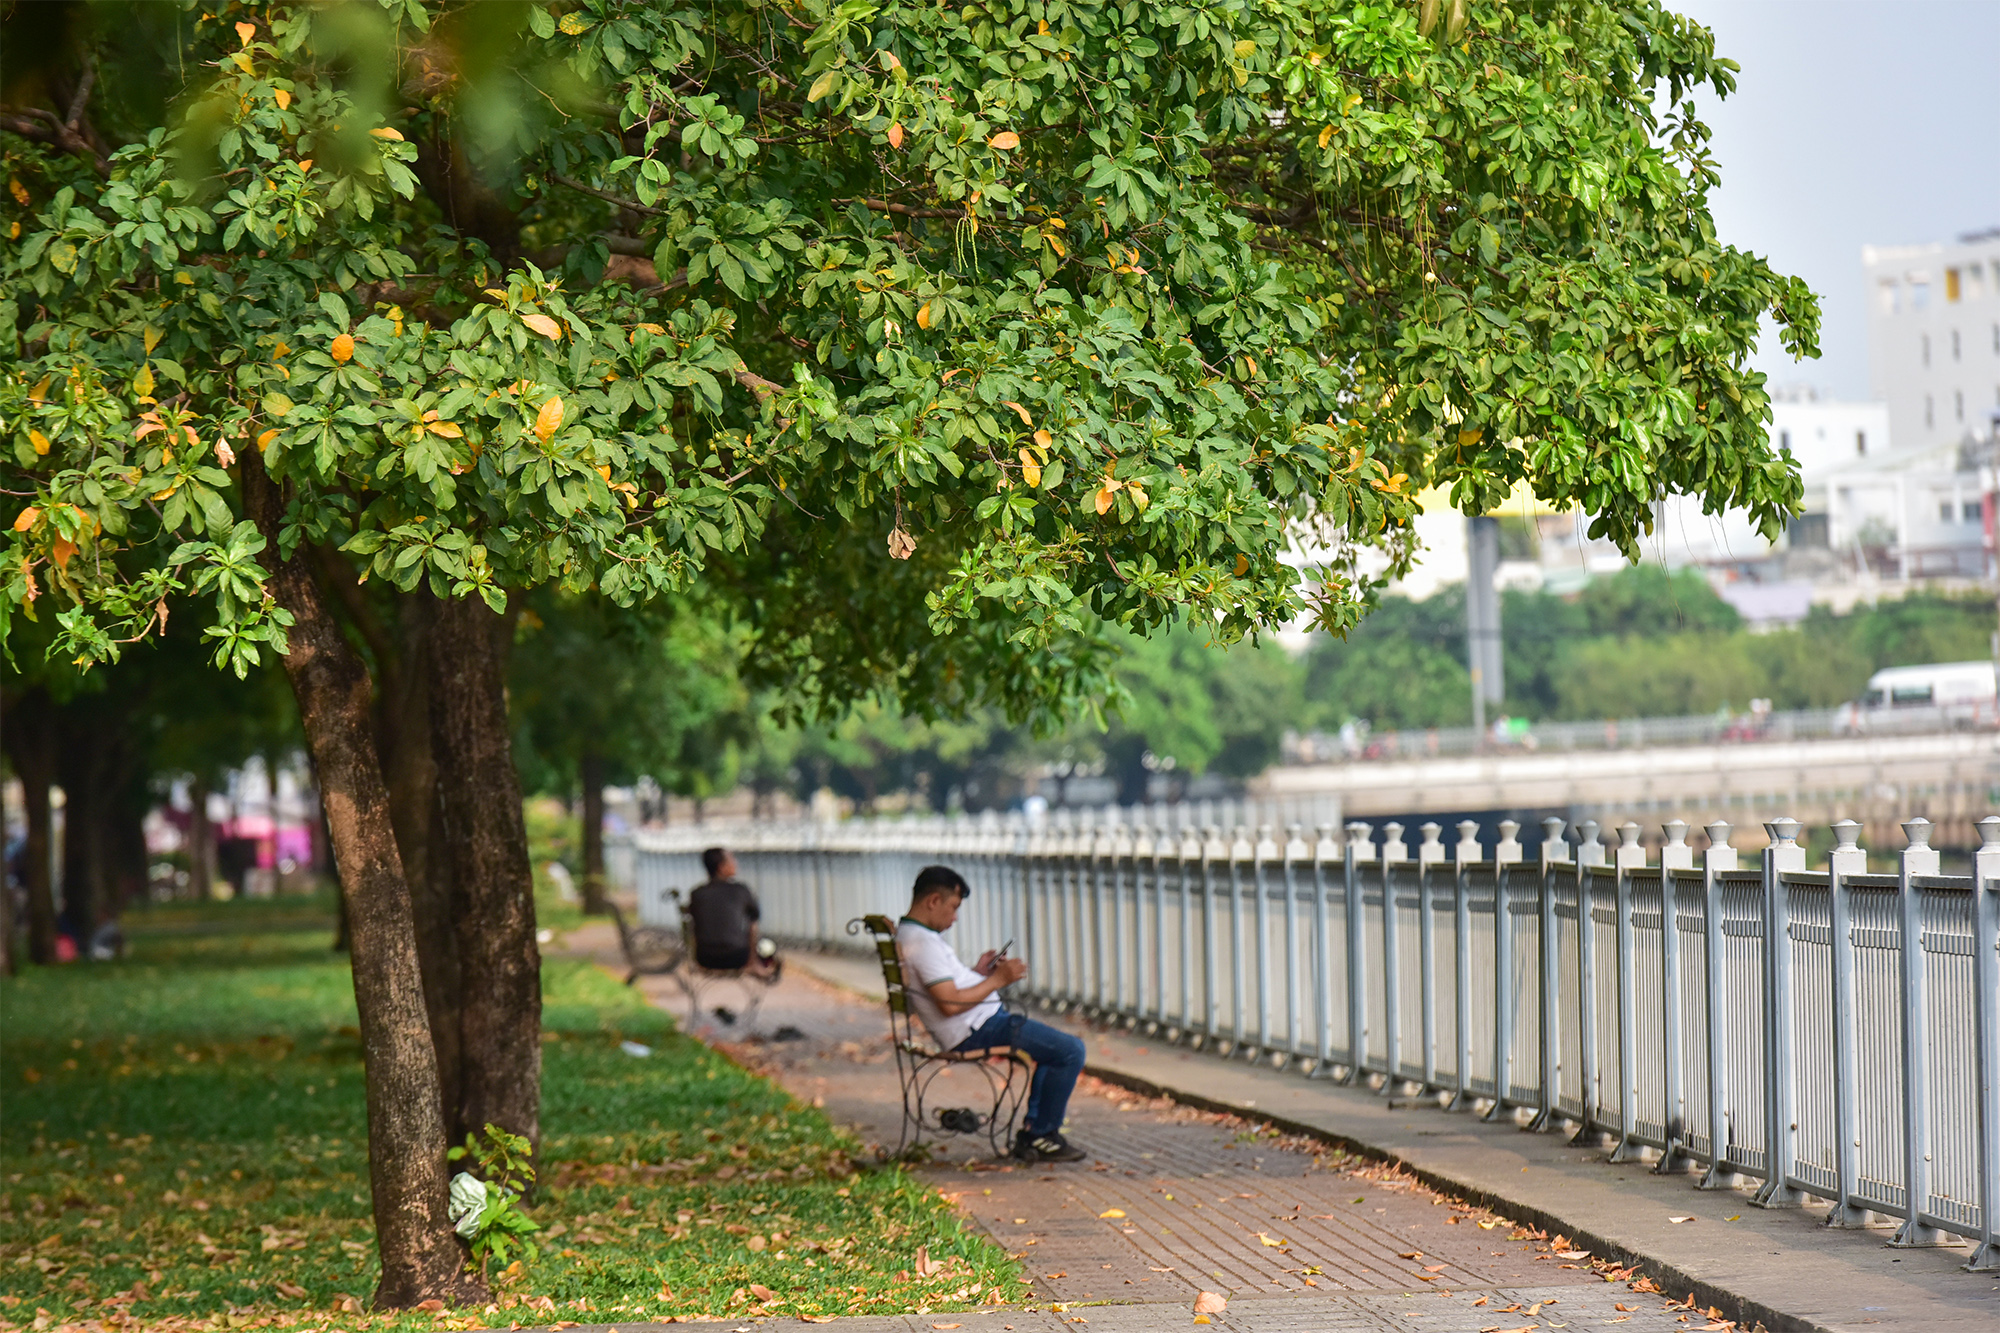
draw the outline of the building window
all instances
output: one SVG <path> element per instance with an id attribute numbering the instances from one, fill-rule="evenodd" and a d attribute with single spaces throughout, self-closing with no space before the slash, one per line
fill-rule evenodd
<path id="1" fill-rule="evenodd" d="M 1929 367 L 1931 363 L 1931 343 L 1928 333 L 1920 335 L 1921 360 L 1923 367 Z"/>
<path id="2" fill-rule="evenodd" d="M 1783 452 L 1789 453 L 1791 449 L 1790 430 L 1784 430 L 1780 432 L 1780 447 Z"/>
<path id="3" fill-rule="evenodd" d="M 1951 523 L 1954 517 L 1954 505 L 1949 501 L 1944 501 L 1939 504 L 1940 522 Z"/>
<path id="4" fill-rule="evenodd" d="M 1900 285 L 1896 280 L 1879 280 L 1878 287 L 1878 295 L 1881 312 L 1891 314 L 1898 313 L 1901 307 L 1900 292 Z"/>
<path id="5" fill-rule="evenodd" d="M 1924 403 L 1924 413 L 1926 428 L 1933 428 L 1935 424 L 1934 400 L 1932 395 L 1926 393 Z"/>
<path id="6" fill-rule="evenodd" d="M 1983 507 L 1980 501 L 1965 501 L 1962 506 L 1962 520 L 1969 523 L 1983 521 Z"/>
<path id="7" fill-rule="evenodd" d="M 1952 357 L 1954 361 L 1961 359 L 1961 339 L 1959 330 L 1954 329 L 1951 333 L 1951 345 Z"/>
<path id="8" fill-rule="evenodd" d="M 1927 274 L 1912 275 L 1909 283 L 1910 297 L 1910 308 L 1915 311 L 1927 310 L 1930 290 L 1930 282 Z"/>
<path id="9" fill-rule="evenodd" d="M 1867 439 L 1865 430 L 1856 431 L 1855 440 L 1856 454 L 1865 456 L 1867 447 Z"/>
<path id="10" fill-rule="evenodd" d="M 1945 299 L 1950 303 L 1957 303 L 1961 298 L 1961 271 L 1957 268 L 1946 268 L 1944 276 Z"/>

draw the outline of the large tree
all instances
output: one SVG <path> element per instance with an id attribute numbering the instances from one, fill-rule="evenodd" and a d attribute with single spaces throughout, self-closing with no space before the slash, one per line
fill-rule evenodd
<path id="1" fill-rule="evenodd" d="M 1688 94 L 1732 85 L 1706 31 L 1651 4 L 1060 3 L 653 3 L 247 5 L 180 7 L 11 6 L 1 132 L 9 170 L 0 310 L 16 341 L 0 390 L 16 516 L 7 539 L 5 613 L 56 617 L 61 654 L 109 659 L 180 598 L 206 598 L 225 668 L 281 650 L 317 766 L 349 911 L 368 1080 L 382 1305 L 470 1291 L 445 1215 L 444 1112 L 411 899 L 372 715 L 384 660 L 338 610 L 364 579 L 417 598 L 428 623 L 431 747 L 464 976 L 479 976 L 481 1004 L 464 1006 L 464 1113 L 532 1134 L 537 1053 L 532 904 L 503 704 L 510 598 L 542 584 L 628 603 L 701 583 L 740 602 L 760 669 L 831 701 L 882 686 L 924 710 L 1057 708 L 1105 683 L 1104 622 L 1144 631 L 1185 616 L 1225 640 L 1308 613 L 1326 628 L 1352 625 L 1369 591 L 1339 556 L 1366 544 L 1406 553 L 1411 489 L 1442 480 L 1466 508 L 1488 508 L 1520 476 L 1630 547 L 1664 493 L 1693 492 L 1776 526 L 1800 494 L 1795 472 L 1765 439 L 1766 395 L 1745 362 L 1761 317 L 1810 351 L 1817 313 L 1805 288 L 1715 239 L 1705 196 L 1717 178 Z M 1283 559 L 1304 531 L 1334 556 L 1308 573 Z"/>

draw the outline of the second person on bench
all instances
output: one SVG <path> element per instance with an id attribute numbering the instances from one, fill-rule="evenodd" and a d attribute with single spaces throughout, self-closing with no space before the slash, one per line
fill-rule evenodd
<path id="1" fill-rule="evenodd" d="M 1006 1011 L 997 992 L 1026 975 L 1026 962 L 988 951 L 969 968 L 942 934 L 954 925 L 969 888 L 962 876 L 947 866 L 933 865 L 918 872 L 912 902 L 896 929 L 897 946 L 912 982 L 907 991 L 920 1019 L 942 1050 L 968 1052 L 1009 1046 L 1033 1059 L 1034 1071 L 1025 1107 L 1026 1123 L 1016 1136 L 1012 1155 L 1028 1162 L 1067 1162 L 1087 1157 L 1060 1133 L 1071 1094 L 1084 1064 L 1086 1047 L 1080 1038 L 1024 1016 Z"/>

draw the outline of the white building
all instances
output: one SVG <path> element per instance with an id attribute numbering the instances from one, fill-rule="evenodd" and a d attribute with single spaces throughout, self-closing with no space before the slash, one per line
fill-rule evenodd
<path id="1" fill-rule="evenodd" d="M 1888 404 L 1891 426 L 1901 447 L 1911 450 L 1988 436 L 1992 412 L 2000 408 L 2000 228 L 1962 236 L 1957 243 L 1909 247 L 1865 247 L 1863 253 L 1869 296 L 1869 359 L 1873 394 Z"/>

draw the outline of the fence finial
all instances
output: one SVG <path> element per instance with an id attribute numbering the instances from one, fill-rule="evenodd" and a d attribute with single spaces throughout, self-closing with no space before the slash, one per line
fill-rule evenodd
<path id="1" fill-rule="evenodd" d="M 1422 841 L 1418 849 L 1418 860 L 1420 864 L 1441 863 L 1445 858 L 1445 849 L 1439 840 L 1442 826 L 1434 821 L 1429 821 L 1420 826 Z"/>
<path id="2" fill-rule="evenodd" d="M 1682 868 L 1690 870 L 1693 866 L 1693 848 L 1687 845 L 1686 839 L 1689 827 L 1685 821 L 1676 819 L 1665 822 L 1662 826 L 1667 842 L 1662 848 L 1662 869 Z"/>
<path id="3" fill-rule="evenodd" d="M 1374 861 L 1374 847 L 1372 839 L 1373 825 L 1363 821 L 1351 821 L 1345 826 L 1348 837 L 1348 855 L 1356 864 Z"/>
<path id="4" fill-rule="evenodd" d="M 1842 875 L 1867 873 L 1866 851 L 1858 845 L 1858 839 L 1863 831 L 1863 826 L 1852 819 L 1842 819 L 1830 826 L 1837 844 L 1828 857 L 1830 869 Z"/>
<path id="5" fill-rule="evenodd" d="M 1578 822 L 1579 841 L 1576 850 L 1577 863 L 1581 866 L 1600 866 L 1607 864 L 1607 851 L 1599 839 L 1600 824 L 1597 820 L 1586 819 Z"/>
<path id="6" fill-rule="evenodd" d="M 1404 837 L 1405 826 L 1399 822 L 1391 821 L 1383 825 L 1384 838 L 1382 846 L 1382 855 L 1385 863 L 1400 863 L 1408 860 L 1408 847 Z"/>
<path id="7" fill-rule="evenodd" d="M 1495 863 L 1519 863 L 1522 859 L 1522 849 L 1515 837 L 1521 826 L 1518 821 L 1507 819 L 1498 822 L 1500 839 L 1495 849 Z"/>
<path id="8" fill-rule="evenodd" d="M 1327 844 L 1336 842 L 1336 828 L 1330 823 L 1320 823 L 1315 826 L 1314 854 L 1316 858 L 1321 856 L 1320 849 Z"/>
<path id="9" fill-rule="evenodd" d="M 1544 836 L 1540 846 L 1540 858 L 1544 864 L 1555 863 L 1567 863 L 1569 859 L 1569 846 L 1563 835 L 1567 822 L 1558 817 L 1550 816 L 1541 821 Z"/>
<path id="10" fill-rule="evenodd" d="M 1936 875 L 1940 867 L 1940 854 L 1928 844 L 1934 827 L 1927 818 L 1917 816 L 1901 824 L 1908 843 L 1902 854 L 1903 867 L 1909 875 Z"/>
<path id="11" fill-rule="evenodd" d="M 1455 849 L 1455 860 L 1460 863 L 1477 862 L 1483 858 L 1483 849 L 1478 839 L 1478 821 L 1468 819 L 1460 821 L 1457 825 L 1459 839 Z"/>
<path id="12" fill-rule="evenodd" d="M 1801 828 L 1799 821 L 1786 816 L 1765 823 L 1764 827 L 1771 840 L 1772 866 L 1779 871 L 1805 870 L 1805 850 L 1797 845 L 1797 838 Z"/>
<path id="13" fill-rule="evenodd" d="M 1616 852 L 1616 864 L 1621 867 L 1644 867 L 1646 862 L 1646 851 L 1640 841 L 1642 832 L 1641 825 L 1629 820 L 1618 828 L 1620 844 Z"/>
<path id="14" fill-rule="evenodd" d="M 2000 816 L 1987 816 L 1978 822 L 1977 828 L 1983 845 L 1974 853 L 1974 868 L 1975 882 L 1985 881 L 1989 884 L 2000 877 Z"/>
<path id="15" fill-rule="evenodd" d="M 1724 821 L 1718 820 L 1707 825 L 1705 831 L 1710 841 L 1704 855 L 1704 866 L 1719 870 L 1733 870 L 1737 868 L 1737 850 L 1728 844 L 1733 826 Z"/>

